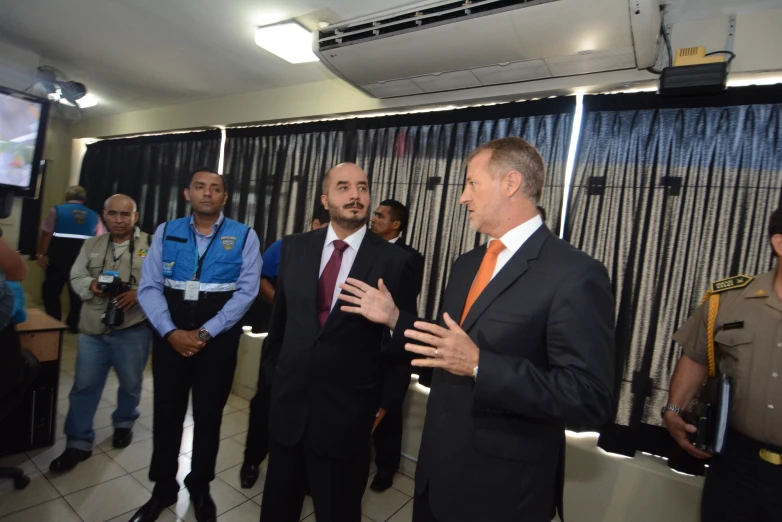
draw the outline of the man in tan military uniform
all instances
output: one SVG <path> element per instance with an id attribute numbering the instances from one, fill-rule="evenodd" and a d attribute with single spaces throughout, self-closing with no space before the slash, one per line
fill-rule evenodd
<path id="1" fill-rule="evenodd" d="M 731 377 L 733 391 L 729 414 L 729 428 L 723 453 L 710 460 L 702 500 L 702 521 L 782 521 L 782 270 L 782 206 L 770 216 L 769 235 L 778 265 L 773 271 L 750 278 L 741 276 L 715 283 L 711 292 L 719 294 L 719 307 L 713 329 L 718 372 Z M 683 347 L 683 354 L 677 365 L 672 379 L 668 404 L 662 413 L 666 427 L 679 445 L 695 457 L 706 459 L 711 456 L 697 449 L 686 437 L 697 429 L 683 420 L 680 413 L 688 408 L 708 373 L 708 329 L 709 303 L 705 301 L 674 335 L 674 340 Z"/>

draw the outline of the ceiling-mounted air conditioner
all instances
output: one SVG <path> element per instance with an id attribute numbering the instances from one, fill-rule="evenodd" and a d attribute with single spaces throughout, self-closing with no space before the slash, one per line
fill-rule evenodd
<path id="1" fill-rule="evenodd" d="M 447 0 L 422 4 L 412 9 L 398 10 L 330 26 L 314 33 L 313 49 L 323 63 L 337 75 L 375 97 L 382 98 L 420 94 L 624 69 L 645 69 L 655 64 L 660 23 L 659 0 Z"/>

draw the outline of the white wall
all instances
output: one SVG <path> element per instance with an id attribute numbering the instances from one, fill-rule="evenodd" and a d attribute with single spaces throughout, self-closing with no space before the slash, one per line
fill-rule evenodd
<path id="1" fill-rule="evenodd" d="M 30 87 L 35 80 L 39 63 L 39 56 L 35 53 L 1 42 L 0 43 L 0 86 L 6 87 L 17 90 L 24 90 Z"/>

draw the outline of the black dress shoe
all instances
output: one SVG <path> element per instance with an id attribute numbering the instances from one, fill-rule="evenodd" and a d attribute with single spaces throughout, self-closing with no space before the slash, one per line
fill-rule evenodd
<path id="1" fill-rule="evenodd" d="M 253 487 L 259 477 L 259 466 L 246 463 L 244 463 L 241 468 L 240 473 L 240 481 L 242 489 L 249 489 Z"/>
<path id="2" fill-rule="evenodd" d="M 170 497 L 161 497 L 153 495 L 151 499 L 136 512 L 129 522 L 153 522 L 157 520 L 163 510 L 177 502 L 177 496 L 176 494 Z"/>
<path id="3" fill-rule="evenodd" d="M 130 445 L 133 439 L 133 434 L 131 429 L 127 428 L 116 428 L 113 435 L 112 446 L 115 448 L 124 448 Z"/>
<path id="4" fill-rule="evenodd" d="M 388 489 L 392 486 L 394 473 L 392 472 L 378 471 L 372 481 L 370 487 L 373 491 L 380 492 L 384 491 Z"/>
<path id="5" fill-rule="evenodd" d="M 50 471 L 61 472 L 69 471 L 74 468 L 81 462 L 91 457 L 93 451 L 86 451 L 73 448 L 66 448 L 62 454 L 51 462 L 50 467 Z"/>
<path id="6" fill-rule="evenodd" d="M 191 502 L 193 506 L 196 520 L 198 522 L 216 522 L 216 505 L 208 492 L 200 493 L 193 493 L 191 490 L 190 495 Z"/>

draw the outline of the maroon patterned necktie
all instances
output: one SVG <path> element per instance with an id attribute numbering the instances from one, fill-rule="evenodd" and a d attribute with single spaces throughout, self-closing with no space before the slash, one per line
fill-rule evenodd
<path id="1" fill-rule="evenodd" d="M 321 275 L 318 285 L 318 295 L 317 302 L 318 314 L 321 327 L 324 325 L 330 313 L 336 284 L 342 262 L 343 254 L 348 245 L 347 243 L 341 240 L 333 240 L 334 250 Z"/>

